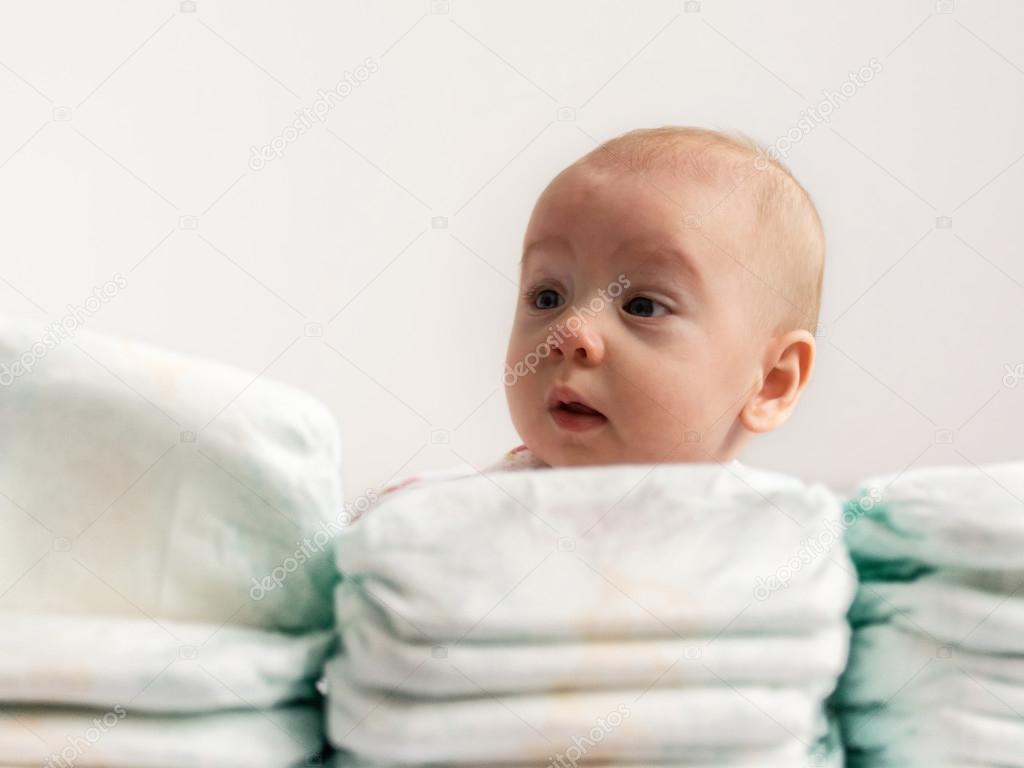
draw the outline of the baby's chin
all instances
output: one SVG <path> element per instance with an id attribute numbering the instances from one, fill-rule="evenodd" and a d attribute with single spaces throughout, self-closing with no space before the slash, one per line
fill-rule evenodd
<path id="1" fill-rule="evenodd" d="M 540 457 L 542 461 L 552 467 L 564 467 L 607 466 L 624 463 L 630 463 L 607 457 L 600 457 L 577 454 L 567 456 L 558 456 L 550 460 Z"/>
<path id="2" fill-rule="evenodd" d="M 646 460 L 637 453 L 619 450 L 610 450 L 606 447 L 600 447 L 588 445 L 562 443 L 555 445 L 539 445 L 537 449 L 531 449 L 536 456 L 546 464 L 552 467 L 568 467 L 605 466 L 621 464 L 654 463 Z"/>
<path id="3" fill-rule="evenodd" d="M 586 446 L 578 444 L 570 445 L 553 441 L 546 435 L 533 437 L 525 435 L 524 443 L 538 460 L 551 467 L 562 467 L 593 466 L 617 463 L 605 452 L 596 450 L 593 446 Z"/>
<path id="4" fill-rule="evenodd" d="M 728 457 L 717 459 L 699 446 L 691 443 L 659 451 L 623 448 L 612 450 L 602 447 L 579 445 L 539 445 L 531 450 L 541 461 L 552 467 L 606 466 L 610 465 L 639 464 L 650 465 L 683 463 L 687 464 L 706 463 L 723 463 Z"/>
<path id="5" fill-rule="evenodd" d="M 638 464 L 648 465 L 686 463 L 723 463 L 731 459 L 720 434 L 704 435 L 695 430 L 669 434 L 664 426 L 646 425 L 642 433 L 623 434 L 622 423 L 610 419 L 597 426 L 560 422 L 548 413 L 542 420 L 531 419 L 516 425 L 523 442 L 540 461 L 551 467 L 569 467 Z"/>

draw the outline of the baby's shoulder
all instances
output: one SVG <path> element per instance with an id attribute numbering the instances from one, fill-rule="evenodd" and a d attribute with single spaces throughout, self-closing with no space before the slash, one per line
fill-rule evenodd
<path id="1" fill-rule="evenodd" d="M 468 463 L 459 466 L 418 472 L 399 481 L 385 485 L 377 491 L 377 499 L 374 506 L 384 499 L 392 497 L 396 493 L 426 484 L 458 479 L 498 471 L 511 471 L 542 468 L 548 466 L 540 460 L 524 445 L 520 445 L 506 452 L 499 460 L 483 469 L 479 469 Z"/>
<path id="2" fill-rule="evenodd" d="M 501 459 L 484 471 L 507 471 L 545 468 L 549 466 L 542 461 L 524 444 L 516 447 L 505 453 Z"/>

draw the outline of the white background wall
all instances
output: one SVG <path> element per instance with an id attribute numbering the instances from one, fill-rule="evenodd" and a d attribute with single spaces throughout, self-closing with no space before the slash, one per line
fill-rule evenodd
<path id="1" fill-rule="evenodd" d="M 89 320 L 87 326 L 230 362 L 309 390 L 334 408 L 346 439 L 346 497 L 416 469 L 491 462 L 516 442 L 499 386 L 523 228 L 537 194 L 557 171 L 600 141 L 631 128 L 676 123 L 739 130 L 770 144 L 874 57 L 882 71 L 790 150 L 788 162 L 819 203 L 829 243 L 818 369 L 791 424 L 754 444 L 745 460 L 844 486 L 873 473 L 937 463 L 990 462 L 1024 458 L 1024 379 L 1006 375 L 1024 362 L 1024 266 L 1019 228 L 1024 202 L 1024 5 L 1006 0 L 939 2 L 772 2 L 649 0 L 642 2 L 469 2 L 318 2 L 112 2 L 4 3 L 0 20 L 0 305 L 5 313 L 54 322 L 118 272 L 128 285 Z M 269 143 L 306 107 L 369 57 L 380 69 L 261 170 L 249 168 L 251 147 Z"/>

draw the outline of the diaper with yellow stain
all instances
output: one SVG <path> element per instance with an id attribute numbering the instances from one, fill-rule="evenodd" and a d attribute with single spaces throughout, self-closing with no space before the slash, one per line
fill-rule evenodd
<path id="1" fill-rule="evenodd" d="M 336 561 L 345 578 L 335 591 L 340 651 L 327 667 L 327 725 L 329 741 L 346 752 L 339 765 L 504 764 L 556 765 L 590 761 L 611 765 L 833 765 L 840 753 L 825 705 L 846 660 L 849 634 L 846 618 L 856 582 L 841 538 L 841 503 L 827 488 L 735 463 L 525 469 L 408 485 L 390 494 L 336 539 Z"/>

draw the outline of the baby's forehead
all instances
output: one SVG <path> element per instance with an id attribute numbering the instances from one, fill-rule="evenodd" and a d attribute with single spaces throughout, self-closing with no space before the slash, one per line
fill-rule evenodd
<path id="1" fill-rule="evenodd" d="M 573 233 L 584 233 L 579 240 L 583 252 L 592 252 L 585 242 L 600 241 L 595 250 L 643 262 L 669 250 L 689 252 L 694 261 L 716 264 L 723 253 L 749 253 L 758 249 L 764 218 L 772 216 L 761 178 L 751 178 L 750 174 L 766 177 L 755 164 L 759 157 L 756 150 L 686 136 L 656 143 L 618 139 L 608 143 L 609 151 L 594 150 L 563 170 L 548 184 L 535 209 L 524 237 L 524 257 L 531 244 L 555 235 L 574 240 Z M 618 254 L 618 245 L 637 238 L 651 241 L 635 248 L 632 242 Z"/>
<path id="2" fill-rule="evenodd" d="M 619 173 L 643 176 L 652 174 L 674 176 L 678 181 L 706 187 L 731 186 L 750 178 L 753 172 L 760 168 L 758 150 L 720 137 L 694 136 L 684 134 L 666 137 L 659 140 L 626 136 L 605 144 L 586 155 L 573 165 L 607 173 Z"/>
<path id="3" fill-rule="evenodd" d="M 737 221 L 731 205 L 721 204 L 710 218 L 701 217 L 728 194 L 729 187 L 722 188 L 706 180 L 677 180 L 673 172 L 665 169 L 639 174 L 632 170 L 580 166 L 569 168 L 553 180 L 537 205 L 524 237 L 523 258 L 536 250 L 534 263 L 565 255 L 610 257 L 617 263 L 643 265 L 672 260 L 665 255 L 689 250 L 696 259 L 705 248 L 704 240 L 709 236 L 721 241 L 751 229 Z M 724 221 L 728 233 L 719 231 Z"/>
<path id="4" fill-rule="evenodd" d="M 674 204 L 681 209 L 697 195 L 712 190 L 713 184 L 703 179 L 681 179 L 669 166 L 648 168 L 642 171 L 616 166 L 602 166 L 580 161 L 569 166 L 551 180 L 537 201 L 537 206 L 561 214 L 584 213 L 595 205 L 628 207 L 640 204 L 640 199 L 660 196 L 661 200 L 647 200 L 645 204 Z"/>
<path id="5" fill-rule="evenodd" d="M 552 180 L 546 191 L 557 194 L 541 196 L 543 201 L 568 210 L 585 205 L 599 190 L 618 199 L 626 209 L 642 200 L 649 206 L 653 205 L 676 214 L 683 225 L 692 226 L 699 221 L 709 225 L 712 218 L 727 218 L 734 226 L 741 217 L 751 222 L 763 213 L 764 185 L 767 175 L 756 168 L 757 155 L 731 146 L 677 141 L 654 152 L 649 148 L 639 156 L 620 148 L 613 154 L 591 153 L 566 168 Z"/>

